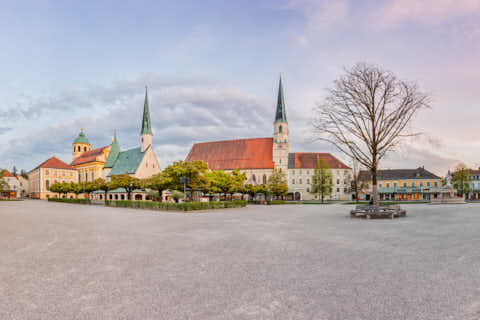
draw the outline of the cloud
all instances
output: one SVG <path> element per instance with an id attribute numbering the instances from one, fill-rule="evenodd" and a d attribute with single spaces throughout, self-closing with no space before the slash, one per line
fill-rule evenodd
<path id="1" fill-rule="evenodd" d="M 336 27 L 346 20 L 350 9 L 349 0 L 289 0 L 282 8 L 299 11 L 304 16 L 305 20 L 304 26 L 302 32 L 297 37 L 298 42 L 303 45 L 309 45 L 311 38 L 316 36 L 320 33 L 324 33 Z"/>
<path id="2" fill-rule="evenodd" d="M 464 15 L 480 12 L 480 0 L 395 0 L 391 0 L 386 6 L 379 10 L 380 19 L 383 24 L 394 24 L 408 20 L 412 20 L 423 23 L 434 24 L 443 22 L 449 19 Z"/>
<path id="3" fill-rule="evenodd" d="M 0 150 L 1 165 L 32 168 L 49 157 L 55 155 L 68 162 L 71 160 L 71 144 L 81 128 L 85 129 L 87 136 L 94 148 L 110 144 L 114 129 L 116 129 L 122 150 L 138 146 L 144 98 L 143 84 L 149 83 L 149 99 L 153 133 L 154 148 L 162 165 L 166 165 L 172 161 L 184 159 L 193 142 L 244 137 L 267 136 L 271 135 L 271 118 L 274 112 L 274 95 L 268 100 L 250 95 L 239 89 L 206 81 L 187 79 L 183 80 L 173 79 L 169 81 L 158 75 L 153 74 L 123 81 L 115 81 L 107 86 L 94 86 L 86 89 L 69 91 L 68 95 L 63 91 L 51 98 L 40 97 L 31 99 L 32 105 L 43 106 L 34 119 L 26 120 L 37 123 L 38 130 L 33 128 L 24 135 L 1 140 L 4 148 Z M 85 108 L 75 110 L 73 101 L 84 101 Z M 60 112 L 65 105 L 72 105 L 72 115 Z M 50 100 L 47 108 L 41 101 Z M 27 117 L 23 113 L 15 117 Z M 51 117 L 41 115 L 56 115 Z M 67 96 L 73 98 L 68 101 Z"/>

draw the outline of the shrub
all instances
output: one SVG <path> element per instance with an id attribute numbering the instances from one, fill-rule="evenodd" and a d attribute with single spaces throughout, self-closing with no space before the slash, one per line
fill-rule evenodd
<path id="1" fill-rule="evenodd" d="M 272 205 L 282 205 L 287 203 L 283 200 L 271 200 L 267 202 L 267 204 Z"/>
<path id="2" fill-rule="evenodd" d="M 244 207 L 247 205 L 247 201 L 242 200 L 238 200 L 225 202 L 192 202 L 176 203 L 164 202 L 142 201 L 127 201 L 129 200 L 113 201 L 110 200 L 105 202 L 106 206 L 116 207 L 148 209 L 156 210 L 175 211 L 187 211 L 206 210 L 210 209 L 233 208 Z"/>
<path id="3" fill-rule="evenodd" d="M 90 200 L 88 199 L 77 199 L 59 198 L 48 198 L 48 201 L 57 202 L 69 203 L 80 204 L 90 204 Z"/>

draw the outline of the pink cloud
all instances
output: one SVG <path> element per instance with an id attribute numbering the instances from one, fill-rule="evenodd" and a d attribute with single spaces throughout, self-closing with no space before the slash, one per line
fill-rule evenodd
<path id="1" fill-rule="evenodd" d="M 387 6 L 380 10 L 381 19 L 379 20 L 384 24 L 388 25 L 398 23 L 402 21 L 411 19 L 423 23 L 438 23 L 449 19 L 467 14 L 476 13 L 480 12 L 480 0 L 392 0 Z"/>

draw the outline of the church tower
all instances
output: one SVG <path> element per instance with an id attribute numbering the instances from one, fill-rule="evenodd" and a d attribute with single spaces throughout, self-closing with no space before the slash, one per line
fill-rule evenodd
<path id="1" fill-rule="evenodd" d="M 276 111 L 274 123 L 273 148 L 273 159 L 276 169 L 280 169 L 283 173 L 287 174 L 289 153 L 289 132 L 284 100 L 284 95 L 281 76 L 280 76 Z"/>
<path id="2" fill-rule="evenodd" d="M 74 160 L 82 154 L 91 150 L 91 145 L 89 141 L 86 137 L 83 131 L 83 129 L 81 129 L 81 131 L 79 135 L 74 141 L 72 145 L 72 161 Z"/>
<path id="3" fill-rule="evenodd" d="M 148 96 L 147 87 L 146 87 L 143 116 L 141 134 L 141 152 L 144 152 L 148 147 L 152 145 L 152 134 L 150 116 L 149 109 Z"/>

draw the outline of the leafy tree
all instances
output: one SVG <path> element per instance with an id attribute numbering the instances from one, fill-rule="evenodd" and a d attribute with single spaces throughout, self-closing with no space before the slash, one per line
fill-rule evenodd
<path id="1" fill-rule="evenodd" d="M 465 164 L 459 164 L 456 168 L 452 178 L 452 183 L 453 187 L 457 190 L 457 193 L 463 197 L 464 195 L 469 193 L 470 191 L 470 173 L 468 169 L 466 168 Z"/>
<path id="2" fill-rule="evenodd" d="M 71 182 L 70 184 L 70 188 L 71 192 L 75 194 L 76 196 L 77 199 L 79 195 L 83 193 L 84 193 L 85 187 L 85 183 L 75 183 Z"/>
<path id="3" fill-rule="evenodd" d="M 279 170 L 275 169 L 274 170 L 272 174 L 268 179 L 268 187 L 271 193 L 277 197 L 286 195 L 288 192 L 288 185 L 287 183 L 285 174 Z"/>
<path id="4" fill-rule="evenodd" d="M 222 193 L 226 196 L 232 189 L 234 183 L 232 175 L 224 171 L 217 170 L 213 170 L 213 171 L 206 173 L 205 176 L 208 182 L 207 187 L 206 187 L 209 193 L 214 194 L 218 193 Z"/>
<path id="5" fill-rule="evenodd" d="M 106 203 L 107 199 L 107 195 L 109 190 L 111 190 L 111 184 L 105 180 L 101 178 L 99 178 L 94 181 L 94 182 L 97 187 L 97 190 L 101 190 L 104 191 L 104 200 Z"/>
<path id="6" fill-rule="evenodd" d="M 23 168 L 20 172 L 20 175 L 26 179 L 28 179 L 28 174 Z"/>
<path id="7" fill-rule="evenodd" d="M 251 184 L 246 184 L 244 187 L 244 192 L 248 194 L 252 199 L 253 200 L 255 198 L 256 192 L 257 189 L 255 185 Z"/>
<path id="8" fill-rule="evenodd" d="M 332 178 L 331 171 L 329 167 L 327 162 L 322 158 L 320 158 L 314 170 L 314 174 L 312 177 L 312 193 L 318 193 L 321 197 L 321 202 L 324 203 L 324 197 L 331 194 L 333 189 L 332 184 Z"/>
<path id="9" fill-rule="evenodd" d="M 208 167 L 205 162 L 201 161 L 194 161 L 190 162 L 182 161 L 177 161 L 172 164 L 164 169 L 163 172 L 167 179 L 169 179 L 169 189 L 174 190 L 184 190 L 184 184 L 180 180 L 181 177 L 186 177 L 188 181 L 186 184 L 186 187 L 193 191 L 194 190 L 205 190 L 207 186 L 208 182 L 205 176 L 208 170 Z"/>
<path id="10" fill-rule="evenodd" d="M 144 187 L 147 188 L 154 190 L 159 193 L 159 197 L 154 197 L 157 199 L 162 200 L 162 197 L 163 191 L 167 190 L 172 184 L 171 177 L 169 177 L 163 172 L 161 172 L 149 178 L 144 180 L 143 183 Z"/>
<path id="11" fill-rule="evenodd" d="M 258 194 L 263 194 L 265 197 L 268 193 L 268 189 L 266 185 L 264 184 L 259 185 L 255 186 L 255 193 Z"/>
<path id="12" fill-rule="evenodd" d="M 5 176 L 6 172 L 6 170 L 4 170 L 0 169 L 0 192 L 1 192 L 5 191 L 9 189 L 9 186 L 6 180 L 2 178 Z"/>
<path id="13" fill-rule="evenodd" d="M 175 190 L 174 189 L 171 193 L 172 200 L 173 198 L 174 200 L 174 201 L 178 203 L 180 199 L 184 197 L 184 195 L 181 191 Z"/>
<path id="14" fill-rule="evenodd" d="M 233 180 L 232 183 L 231 192 L 234 193 L 244 193 L 244 186 L 245 182 L 247 179 L 246 173 L 241 173 L 238 169 L 234 169 L 231 174 Z"/>
<path id="15" fill-rule="evenodd" d="M 53 184 L 47 189 L 51 192 L 64 195 L 65 198 L 70 191 L 71 193 L 71 188 L 69 183 L 62 182 L 58 182 Z"/>
<path id="16" fill-rule="evenodd" d="M 112 177 L 112 186 L 115 188 L 123 188 L 126 190 L 128 197 L 129 200 L 131 200 L 131 193 L 136 189 L 141 188 L 141 182 L 139 179 L 129 176 L 131 175 L 125 174 L 121 174 L 123 175 L 116 175 Z"/>
<path id="17" fill-rule="evenodd" d="M 157 201 L 161 202 L 162 201 L 162 197 L 160 193 L 158 192 L 160 191 L 154 190 L 149 190 L 147 193 L 147 194 L 153 201 Z"/>

